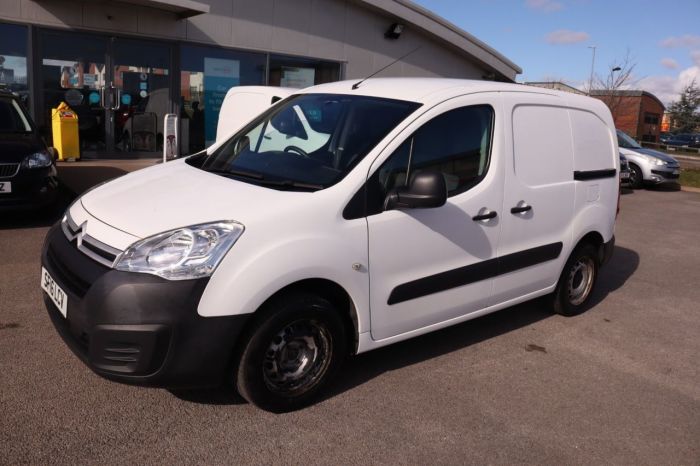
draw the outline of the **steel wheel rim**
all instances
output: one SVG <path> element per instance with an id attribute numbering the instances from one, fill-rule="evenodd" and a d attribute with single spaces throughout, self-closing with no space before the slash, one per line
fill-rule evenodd
<path id="1" fill-rule="evenodd" d="M 579 305 L 584 302 L 590 293 L 592 288 L 595 271 L 595 266 L 591 257 L 582 257 L 572 267 L 569 274 L 567 282 L 568 295 L 570 303 L 575 306 Z"/>
<path id="2" fill-rule="evenodd" d="M 636 169 L 635 169 L 631 167 L 630 168 L 629 180 L 630 184 L 635 185 L 637 184 L 639 179 L 639 175 Z"/>
<path id="3" fill-rule="evenodd" d="M 331 336 L 328 328 L 317 320 L 300 320 L 287 325 L 274 336 L 265 352 L 263 364 L 263 375 L 265 383 L 270 390 L 282 395 L 294 396 L 309 390 L 319 382 L 327 370 L 330 363 L 332 353 Z"/>

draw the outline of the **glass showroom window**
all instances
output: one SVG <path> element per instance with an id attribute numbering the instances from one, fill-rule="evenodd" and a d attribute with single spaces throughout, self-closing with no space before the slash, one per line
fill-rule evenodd
<path id="1" fill-rule="evenodd" d="M 5 88 L 13 91 L 19 94 L 24 105 L 29 109 L 29 101 L 27 66 L 27 28 L 24 26 L 0 23 L 0 88 Z"/>
<path id="2" fill-rule="evenodd" d="M 302 88 L 325 83 L 336 81 L 340 80 L 340 65 L 337 63 L 294 57 L 290 57 L 278 55 L 270 55 L 270 64 L 269 85 L 285 87 Z"/>
<path id="3" fill-rule="evenodd" d="M 215 140 L 218 118 L 222 103 L 228 89 L 240 85 L 265 85 L 266 55 L 260 54 L 184 44 L 181 48 L 181 67 L 180 114 L 181 126 L 180 137 L 183 154 L 194 153 L 212 144 Z"/>

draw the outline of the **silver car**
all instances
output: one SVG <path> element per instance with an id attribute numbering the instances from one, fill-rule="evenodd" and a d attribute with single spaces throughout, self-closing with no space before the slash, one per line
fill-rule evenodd
<path id="1" fill-rule="evenodd" d="M 628 161 L 630 170 L 629 183 L 632 188 L 637 189 L 641 188 L 645 185 L 678 184 L 680 173 L 680 166 L 677 160 L 666 154 L 652 149 L 644 148 L 628 135 L 622 131 L 617 130 L 618 142 L 620 153 L 626 157 Z"/>

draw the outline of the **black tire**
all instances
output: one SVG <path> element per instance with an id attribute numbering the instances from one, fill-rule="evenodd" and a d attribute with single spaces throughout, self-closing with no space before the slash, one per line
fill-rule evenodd
<path id="1" fill-rule="evenodd" d="M 630 169 L 629 186 L 633 189 L 639 189 L 643 188 L 643 173 L 641 169 L 637 166 L 633 164 L 630 164 Z"/>
<path id="2" fill-rule="evenodd" d="M 562 272 L 556 289 L 553 295 L 553 309 L 555 313 L 566 316 L 574 316 L 580 314 L 586 309 L 596 283 L 598 275 L 599 266 L 597 249 L 592 244 L 583 244 L 576 248 L 569 258 Z"/>
<path id="3" fill-rule="evenodd" d="M 237 390 L 247 401 L 265 410 L 276 412 L 289 412 L 303 407 L 313 402 L 316 396 L 333 376 L 347 355 L 347 334 L 340 315 L 330 302 L 318 296 L 305 293 L 293 293 L 278 297 L 264 306 L 245 337 L 235 373 Z"/>

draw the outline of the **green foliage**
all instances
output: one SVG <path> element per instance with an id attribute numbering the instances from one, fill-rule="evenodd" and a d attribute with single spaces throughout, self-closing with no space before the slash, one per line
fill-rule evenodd
<path id="1" fill-rule="evenodd" d="M 700 188 L 700 170 L 688 169 L 684 169 L 681 173 L 680 180 L 680 184 L 685 186 L 689 186 L 693 187 Z"/>
<path id="2" fill-rule="evenodd" d="M 679 99 L 671 104 L 668 110 L 671 118 L 674 132 L 683 133 L 690 133 L 695 132 L 697 127 L 700 126 L 700 113 L 697 112 L 700 105 L 700 90 L 694 80 L 686 86 L 681 93 Z"/>

